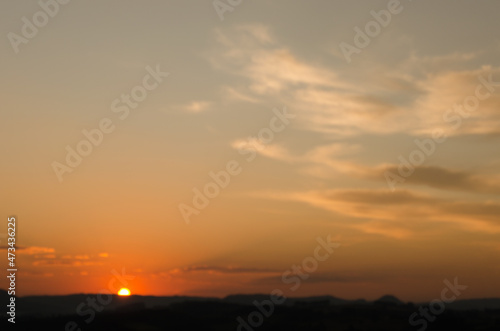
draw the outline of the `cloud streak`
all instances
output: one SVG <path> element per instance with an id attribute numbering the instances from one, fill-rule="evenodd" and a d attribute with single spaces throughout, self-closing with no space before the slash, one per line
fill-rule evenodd
<path id="1" fill-rule="evenodd" d="M 500 210 L 500 204 L 492 201 L 480 202 L 457 201 L 401 190 L 394 192 L 383 190 L 352 189 L 350 190 L 323 190 L 300 192 L 262 192 L 254 195 L 264 198 L 279 200 L 301 202 L 333 213 L 337 215 L 344 216 L 361 221 L 353 224 L 344 221 L 343 225 L 367 233 L 378 234 L 399 239 L 407 238 L 417 234 L 417 227 L 411 224 L 419 224 L 426 223 L 436 229 L 447 223 L 467 231 L 487 233 L 500 233 L 500 224 L 498 217 Z"/>
<path id="2" fill-rule="evenodd" d="M 293 103 L 295 109 L 301 114 L 303 129 L 333 135 L 350 136 L 368 133 L 377 134 L 411 133 L 417 135 L 430 135 L 435 129 L 444 130 L 449 135 L 482 134 L 498 133 L 500 125 L 500 67 L 484 66 L 474 69 L 462 69 L 465 65 L 476 58 L 478 54 L 458 53 L 421 58 L 412 54 L 405 60 L 395 65 L 385 67 L 378 63 L 363 84 L 351 82 L 351 78 L 335 71 L 332 67 L 324 66 L 301 59 L 288 47 L 271 35 L 269 28 L 261 25 L 248 25 L 243 28 L 216 30 L 218 49 L 208 58 L 216 68 L 246 79 L 249 85 L 231 88 L 231 94 L 251 102 L 268 97 L 274 98 L 279 103 L 286 101 Z M 481 102 L 480 109 L 462 121 L 459 128 L 444 115 L 456 104 L 463 103 L 465 98 L 476 93 L 479 85 L 484 85 L 481 92 L 490 94 L 487 100 Z M 491 81 L 486 86 L 484 80 Z"/>

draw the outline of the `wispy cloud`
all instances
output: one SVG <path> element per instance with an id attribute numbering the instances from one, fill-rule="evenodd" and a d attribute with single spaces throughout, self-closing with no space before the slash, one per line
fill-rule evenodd
<path id="1" fill-rule="evenodd" d="M 17 246 L 16 249 L 17 254 L 24 255 L 37 255 L 54 253 L 56 249 L 52 248 L 45 247 L 31 246 L 27 247 L 21 246 Z M 0 250 L 6 250 L 11 246 L 3 245 L 1 247 L 0 245 Z"/>
<path id="2" fill-rule="evenodd" d="M 500 212 L 500 204 L 492 201 L 480 202 L 457 201 L 401 190 L 394 192 L 386 190 L 369 190 L 326 190 L 299 192 L 266 192 L 256 193 L 255 196 L 279 200 L 302 202 L 337 214 L 360 220 L 361 223 L 350 224 L 344 222 L 345 226 L 367 233 L 374 233 L 400 239 L 413 236 L 416 232 L 414 224 L 425 222 L 437 229 L 439 224 L 451 224 L 468 231 L 474 231 L 490 233 L 500 233 L 500 225 L 497 220 Z"/>
<path id="3" fill-rule="evenodd" d="M 210 266 L 202 265 L 200 266 L 190 266 L 182 268 L 173 269 L 168 272 L 171 274 L 179 274 L 197 272 L 204 272 L 214 274 L 240 274 L 238 273 L 246 274 L 259 273 L 257 274 L 268 273 L 275 273 L 279 271 L 273 269 L 259 268 L 246 267 L 230 266 Z"/>
<path id="4" fill-rule="evenodd" d="M 418 166 L 412 175 L 406 178 L 403 184 L 414 185 L 421 185 L 444 190 L 473 192 L 477 193 L 496 194 L 500 194 L 500 179 L 496 176 L 482 174 L 436 166 Z M 399 166 L 393 165 L 379 167 L 379 171 L 374 171 L 372 176 L 366 176 L 378 179 L 383 178 L 383 175 L 387 170 L 397 175 Z"/>
<path id="5" fill-rule="evenodd" d="M 203 112 L 209 109 L 211 105 L 211 103 L 207 101 L 194 101 L 182 107 L 186 110 L 185 111 L 192 113 L 198 113 Z"/>
<path id="6" fill-rule="evenodd" d="M 444 130 L 449 135 L 478 134 L 490 134 L 499 131 L 500 115 L 497 110 L 500 104 L 500 88 L 496 89 L 488 99 L 481 102 L 480 110 L 473 114 L 458 128 L 450 128 L 450 123 L 443 119 L 443 114 L 457 103 L 462 103 L 467 96 L 475 94 L 479 75 L 486 77 L 492 76 L 500 82 L 500 67 L 485 66 L 474 69 L 464 69 L 479 53 L 455 53 L 429 57 L 419 57 L 413 54 L 401 62 L 388 66 L 376 65 L 362 84 L 351 83 L 351 78 L 336 72 L 334 68 L 299 58 L 292 50 L 270 34 L 268 27 L 247 25 L 243 28 L 216 30 L 219 47 L 208 57 L 216 68 L 244 78 L 249 82 L 247 86 L 231 87 L 231 96 L 240 96 L 239 100 L 252 102 L 267 97 L 272 97 L 278 102 L 289 101 L 300 114 L 303 127 L 312 131 L 344 136 L 357 135 L 365 133 L 388 134 L 402 132 L 426 136 L 436 129 Z"/>

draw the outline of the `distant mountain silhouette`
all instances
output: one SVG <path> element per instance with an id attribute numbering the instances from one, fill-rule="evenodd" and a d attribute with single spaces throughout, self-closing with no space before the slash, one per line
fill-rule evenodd
<path id="1" fill-rule="evenodd" d="M 327 303 L 331 305 L 358 304 L 368 303 L 365 299 L 352 300 L 348 300 L 337 298 L 333 296 L 326 295 L 326 296 L 303 297 L 297 298 L 287 298 L 285 302 L 281 305 L 292 306 L 297 304 L 306 303 L 316 303 L 320 302 Z M 235 295 L 230 295 L 222 299 L 226 302 L 235 303 L 245 305 L 252 305 L 255 300 L 260 302 L 264 300 L 269 300 L 269 294 L 239 294 Z"/>
<path id="2" fill-rule="evenodd" d="M 110 303 L 104 306 L 104 311 L 125 311 L 145 309 L 155 309 L 169 307 L 174 304 L 193 303 L 209 303 L 232 304 L 247 306 L 254 306 L 255 301 L 261 302 L 270 298 L 269 294 L 238 294 L 226 296 L 224 299 L 205 297 L 173 296 L 147 296 L 133 295 L 129 297 L 121 297 L 114 294 Z M 40 316 L 63 315 L 74 315 L 78 306 L 89 298 L 95 298 L 97 294 L 74 294 L 72 295 L 46 296 L 29 296 L 16 298 L 17 312 L 18 316 Z M 347 306 L 390 305 L 394 306 L 411 305 L 403 302 L 393 295 L 385 295 L 372 302 L 363 299 L 353 300 L 347 300 L 328 295 L 324 296 L 302 297 L 288 298 L 279 306 L 290 307 L 329 306 Z M 473 310 L 500 309 L 500 299 L 496 298 L 478 299 L 459 300 L 446 305 L 446 309 L 457 310 Z M 6 303 L 9 297 L 7 291 L 0 289 L 0 301 Z M 420 303 L 419 305 L 428 305 L 428 303 Z"/>
<path id="3" fill-rule="evenodd" d="M 495 309 L 500 310 L 500 299 L 494 298 L 487 298 L 485 299 L 474 299 L 460 300 L 447 304 L 446 307 L 455 310 L 478 310 Z"/>
<path id="4" fill-rule="evenodd" d="M 399 299 L 392 295 L 385 295 L 380 298 L 374 301 L 374 303 L 381 304 L 387 304 L 400 305 L 404 305 L 405 303 L 399 300 Z"/>
<path id="5" fill-rule="evenodd" d="M 76 295 L 56 296 L 34 296 L 20 297 L 16 299 L 18 304 L 18 315 L 40 316 L 57 315 L 70 315 L 75 314 L 78 306 L 83 303 L 86 303 L 88 298 L 96 298 L 98 294 L 74 294 Z M 120 309 L 130 309 L 130 307 L 143 307 L 148 309 L 166 307 L 176 303 L 199 301 L 215 301 L 221 299 L 213 298 L 179 296 L 160 297 L 152 296 L 143 296 L 133 295 L 129 297 L 124 297 L 116 295 L 111 295 L 112 299 L 109 304 L 104 305 L 104 310 L 110 311 Z"/>

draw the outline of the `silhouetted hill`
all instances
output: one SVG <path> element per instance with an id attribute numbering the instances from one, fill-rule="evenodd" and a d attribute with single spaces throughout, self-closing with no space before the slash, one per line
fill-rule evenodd
<path id="1" fill-rule="evenodd" d="M 399 305 L 403 305 L 404 303 L 394 296 L 392 295 L 386 295 L 374 301 L 374 303 L 379 304 L 386 304 Z"/>
<path id="2" fill-rule="evenodd" d="M 253 294 L 249 295 L 245 294 L 238 294 L 234 295 L 230 295 L 226 296 L 223 300 L 226 302 L 230 303 L 234 303 L 244 305 L 252 305 L 253 301 L 256 300 L 258 301 L 269 300 L 270 297 L 269 294 Z M 284 304 L 288 304 L 286 301 Z"/>
<path id="3" fill-rule="evenodd" d="M 56 315 L 71 315 L 76 313 L 77 307 L 82 305 L 87 306 L 89 300 L 95 300 L 99 306 L 102 306 L 105 311 L 120 309 L 134 306 L 148 308 L 146 309 L 167 307 L 175 303 L 197 301 L 207 301 L 221 300 L 214 298 L 188 297 L 184 296 L 161 297 L 151 296 L 143 296 L 133 295 L 129 297 L 124 297 L 113 295 L 109 297 L 92 294 L 76 294 L 78 295 L 56 296 L 30 296 L 17 298 L 18 312 L 19 315 L 41 316 Z M 106 304 L 100 304 L 101 301 L 105 302 L 110 301 Z"/>
<path id="4" fill-rule="evenodd" d="M 165 308 L 177 303 L 192 302 L 216 302 L 243 305 L 252 306 L 255 301 L 262 302 L 270 299 L 269 294 L 238 294 L 236 295 L 230 295 L 222 299 L 217 298 L 178 296 L 168 296 L 164 297 L 156 296 L 145 296 L 133 295 L 129 297 L 123 297 L 111 295 L 109 304 L 103 305 L 105 310 L 109 311 L 133 307 L 142 307 L 146 309 L 159 308 Z M 91 298 L 97 299 L 97 294 L 76 294 L 72 295 L 52 296 L 35 296 L 17 297 L 16 301 L 18 315 L 42 316 L 59 315 L 70 315 L 75 314 L 77 307 Z M 303 297 L 297 298 L 288 298 L 281 304 L 282 306 L 313 305 L 334 305 L 334 306 L 379 304 L 386 305 L 404 305 L 406 304 L 393 295 L 386 295 L 372 302 L 363 299 L 353 300 L 347 300 L 328 295 L 326 296 Z M 500 309 L 500 299 L 496 298 L 489 298 L 485 299 L 478 299 L 458 300 L 446 305 L 447 309 L 458 310 L 473 310 Z M 0 301 L 7 302 L 9 296 L 6 290 L 0 290 Z M 417 305 L 429 305 L 426 303 L 421 303 Z M 101 300 L 107 299 L 104 295 Z"/>
<path id="5" fill-rule="evenodd" d="M 500 310 L 500 299 L 494 298 L 489 298 L 487 299 L 476 299 L 460 300 L 447 304 L 448 308 L 456 310 L 477 310 L 496 309 Z"/>
<path id="6" fill-rule="evenodd" d="M 326 303 L 332 305 L 359 304 L 367 303 L 367 301 L 363 299 L 353 300 L 348 300 L 342 299 L 327 295 L 327 296 L 302 297 L 298 298 L 287 298 L 285 302 L 281 305 L 294 306 L 292 305 L 303 304 Z M 270 298 L 269 294 L 239 294 L 237 295 L 230 295 L 222 299 L 226 302 L 235 303 L 245 305 L 252 305 L 255 300 L 261 302 L 265 300 L 269 300 Z"/>

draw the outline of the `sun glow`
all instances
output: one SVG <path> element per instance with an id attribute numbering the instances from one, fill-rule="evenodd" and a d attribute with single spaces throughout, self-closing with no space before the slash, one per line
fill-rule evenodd
<path id="1" fill-rule="evenodd" d="M 125 288 L 121 288 L 118 292 L 118 295 L 121 296 L 130 296 L 130 294 L 131 294 L 129 289 Z"/>

